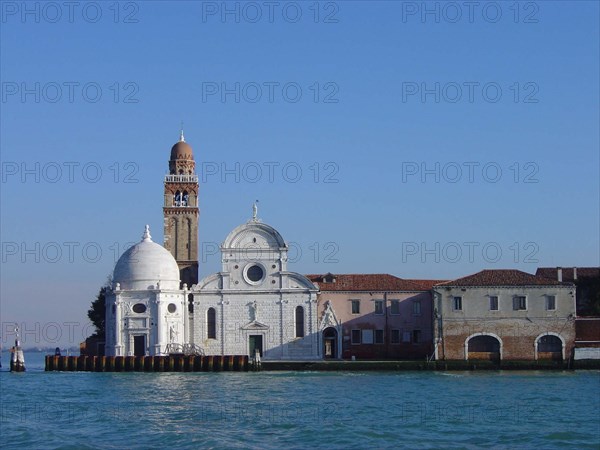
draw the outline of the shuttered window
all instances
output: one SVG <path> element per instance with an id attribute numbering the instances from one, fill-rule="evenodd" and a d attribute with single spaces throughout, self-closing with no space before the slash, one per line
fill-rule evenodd
<path id="1" fill-rule="evenodd" d="M 513 299 L 513 310 L 526 310 L 527 308 L 526 296 L 515 296 Z"/>

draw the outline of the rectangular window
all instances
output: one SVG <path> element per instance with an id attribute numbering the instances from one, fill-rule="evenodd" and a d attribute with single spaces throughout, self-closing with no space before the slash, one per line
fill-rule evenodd
<path id="1" fill-rule="evenodd" d="M 375 344 L 383 344 L 384 342 L 384 331 L 382 330 L 375 330 Z"/>
<path id="2" fill-rule="evenodd" d="M 546 298 L 546 309 L 549 310 L 555 310 L 556 308 L 556 300 L 554 295 L 548 295 Z"/>
<path id="3" fill-rule="evenodd" d="M 411 333 L 409 331 L 405 331 L 403 334 L 403 342 L 408 343 L 412 342 L 411 341 Z"/>
<path id="4" fill-rule="evenodd" d="M 415 300 L 413 303 L 413 315 L 417 315 L 415 316 L 421 315 L 421 301 L 419 300 Z"/>
<path id="5" fill-rule="evenodd" d="M 498 305 L 498 296 L 490 296 L 489 298 L 490 306 L 490 310 L 495 311 L 499 310 Z"/>
<path id="6" fill-rule="evenodd" d="M 391 342 L 392 344 L 396 344 L 400 343 L 400 330 L 396 329 L 392 329 L 391 332 Z"/>
<path id="7" fill-rule="evenodd" d="M 360 300 L 351 300 L 351 313 L 354 314 L 360 314 Z"/>
<path id="8" fill-rule="evenodd" d="M 462 297 L 458 296 L 454 297 L 453 298 L 453 309 L 456 310 L 462 310 Z"/>
<path id="9" fill-rule="evenodd" d="M 361 342 L 361 330 L 356 329 L 351 331 L 351 343 L 354 344 L 360 344 Z"/>
<path id="10" fill-rule="evenodd" d="M 374 304 L 375 310 L 375 314 L 380 315 L 384 314 L 383 313 L 383 300 L 375 300 L 375 306 Z"/>
<path id="11" fill-rule="evenodd" d="M 373 330 L 369 329 L 365 329 L 367 330 L 362 330 L 362 343 L 365 344 L 373 344 Z"/>
<path id="12" fill-rule="evenodd" d="M 421 330 L 413 330 L 413 343 L 420 343 L 421 341 Z"/>
<path id="13" fill-rule="evenodd" d="M 395 315 L 399 315 L 400 313 L 400 301 L 398 300 L 391 300 L 391 314 Z"/>
<path id="14" fill-rule="evenodd" d="M 207 338 L 210 339 L 216 339 L 216 312 L 215 308 L 210 307 L 207 311 Z"/>
<path id="15" fill-rule="evenodd" d="M 296 333 L 296 337 L 304 337 L 304 308 L 301 306 L 297 306 L 295 312 L 295 321 L 296 325 L 295 329 Z"/>
<path id="16" fill-rule="evenodd" d="M 525 310 L 527 309 L 526 296 L 515 296 L 513 299 L 513 310 Z"/>

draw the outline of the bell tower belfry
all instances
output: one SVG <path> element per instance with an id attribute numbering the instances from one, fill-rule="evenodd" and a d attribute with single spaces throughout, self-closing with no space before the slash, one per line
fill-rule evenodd
<path id="1" fill-rule="evenodd" d="M 179 267 L 181 283 L 186 283 L 189 287 L 198 282 L 198 223 L 199 219 L 198 196 L 199 189 L 198 178 L 195 172 L 195 163 L 191 146 L 186 143 L 182 128 L 179 141 L 172 147 L 169 162 L 169 171 L 164 180 L 164 247 L 171 252 Z"/>

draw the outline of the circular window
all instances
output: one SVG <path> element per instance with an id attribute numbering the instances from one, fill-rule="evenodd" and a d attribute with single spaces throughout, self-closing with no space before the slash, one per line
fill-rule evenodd
<path id="1" fill-rule="evenodd" d="M 235 265 L 234 268 L 237 269 L 240 267 L 237 265 Z"/>
<path id="2" fill-rule="evenodd" d="M 174 313 L 177 309 L 176 305 L 174 303 L 170 303 L 167 307 L 168 312 L 170 313 Z"/>
<path id="3" fill-rule="evenodd" d="M 261 281 L 264 276 L 264 272 L 263 268 L 259 265 L 255 264 L 250 266 L 249 266 L 246 271 L 246 277 L 249 282 L 253 283 L 257 283 Z"/>
<path id="4" fill-rule="evenodd" d="M 136 313 L 142 313 L 146 312 L 146 305 L 142 304 L 143 303 L 139 303 L 134 305 L 133 304 L 132 310 Z"/>
<path id="5" fill-rule="evenodd" d="M 272 269 L 276 269 L 276 265 L 274 264 L 270 267 L 272 267 Z"/>

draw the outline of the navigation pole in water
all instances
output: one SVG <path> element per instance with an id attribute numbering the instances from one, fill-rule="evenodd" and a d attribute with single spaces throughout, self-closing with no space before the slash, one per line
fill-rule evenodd
<path id="1" fill-rule="evenodd" d="M 19 338 L 18 327 L 15 327 L 15 334 L 16 334 L 14 347 L 12 347 L 11 351 L 10 372 L 24 372 L 25 370 L 24 356 L 23 351 L 20 344 Z"/>

